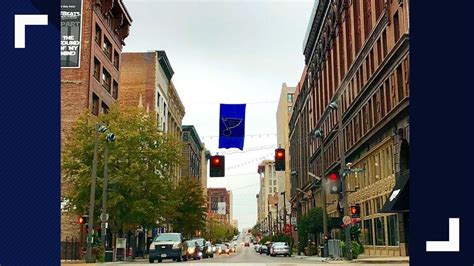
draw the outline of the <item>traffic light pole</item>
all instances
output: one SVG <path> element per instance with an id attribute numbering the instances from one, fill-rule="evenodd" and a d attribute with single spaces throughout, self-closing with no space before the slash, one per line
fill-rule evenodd
<path id="1" fill-rule="evenodd" d="M 109 149 L 109 145 L 108 141 L 106 141 L 104 155 L 104 171 L 103 184 L 102 205 L 102 213 L 105 217 L 107 214 L 106 208 L 107 204 L 107 197 L 108 187 L 107 189 L 108 183 L 108 163 Z M 101 237 L 101 241 L 104 247 L 105 250 L 106 246 L 106 227 L 102 225 Z M 108 221 L 100 221 L 105 224 Z M 102 220 L 102 216 L 101 219 Z"/>
<path id="2" fill-rule="evenodd" d="M 100 125 L 97 122 L 95 129 L 94 149 L 93 154 L 92 170 L 91 185 L 90 201 L 89 212 L 89 217 L 88 234 L 86 244 L 87 242 L 86 255 L 86 263 L 92 263 L 92 249 L 92 240 L 94 220 L 95 193 L 96 184 L 97 170 L 97 161 L 99 130 Z"/>
<path id="3" fill-rule="evenodd" d="M 344 143 L 343 126 L 341 104 L 341 96 L 339 99 L 337 111 L 338 121 L 338 140 L 340 155 L 340 174 L 341 182 L 342 198 L 343 204 L 344 216 L 350 216 L 350 212 L 348 204 L 346 184 L 346 173 L 345 152 Z M 345 244 L 346 250 L 346 258 L 351 261 L 353 257 L 352 249 L 351 228 L 351 223 L 345 227 L 345 236 L 346 240 Z"/>
<path id="4" fill-rule="evenodd" d="M 328 242 L 326 238 L 328 234 L 327 216 L 327 212 L 326 191 L 326 187 L 324 183 L 326 179 L 325 177 L 325 173 L 324 154 L 324 132 L 322 132 L 321 137 L 321 143 L 320 147 L 321 151 L 321 185 L 322 183 L 321 189 L 322 201 L 323 223 L 323 238 L 324 252 L 323 256 L 328 258 Z"/>

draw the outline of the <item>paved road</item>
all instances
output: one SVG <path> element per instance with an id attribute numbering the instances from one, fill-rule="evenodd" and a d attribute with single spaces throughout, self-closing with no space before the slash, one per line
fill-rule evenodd
<path id="1" fill-rule="evenodd" d="M 255 252 L 254 248 L 252 247 L 239 247 L 238 252 L 230 255 L 222 255 L 207 259 L 183 262 L 179 263 L 168 260 L 161 262 L 164 264 L 189 265 L 204 266 L 228 265 L 232 266 L 236 265 L 249 266 L 287 266 L 310 265 L 349 265 L 347 264 L 356 265 L 365 265 L 360 263 L 351 263 L 343 262 L 339 263 L 333 262 L 330 263 L 310 260 L 292 257 L 273 257 L 263 254 L 261 255 Z M 129 262 L 125 263 L 121 262 L 113 263 L 117 265 L 151 265 L 147 262 L 141 261 Z M 367 265 L 374 266 L 381 265 L 404 266 L 408 266 L 408 263 L 380 264 L 372 264 L 367 264 Z M 156 261 L 155 264 L 159 264 Z"/>

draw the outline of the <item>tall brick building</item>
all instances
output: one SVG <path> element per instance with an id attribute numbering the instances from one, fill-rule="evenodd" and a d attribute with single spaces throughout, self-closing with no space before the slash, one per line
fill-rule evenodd
<path id="1" fill-rule="evenodd" d="M 319 0 L 315 4 L 303 46 L 306 68 L 296 92 L 297 96 L 290 121 L 290 140 L 292 180 L 292 199 L 293 215 L 300 217 L 315 206 L 322 207 L 320 187 L 312 185 L 313 180 L 307 172 L 323 177 L 340 169 L 340 155 L 344 153 L 346 162 L 351 162 L 353 168 L 364 168 L 364 172 L 352 173 L 347 177 L 348 205 L 360 204 L 361 210 L 361 240 L 365 247 L 365 254 L 401 256 L 408 254 L 408 209 L 398 210 L 387 210 L 385 206 L 395 183 L 406 184 L 409 177 L 408 156 L 409 130 L 409 1 L 375 0 L 351 1 L 339 0 L 335 1 Z M 342 217 L 338 207 L 339 197 L 328 194 L 328 216 Z M 314 136 L 316 129 L 324 133 L 324 158 L 321 158 L 321 139 Z M 342 112 L 342 141 L 338 137 L 338 112 Z M 333 101 L 338 103 L 337 111 L 328 107 Z M 333 228 L 332 233 L 337 237 L 341 232 Z M 325 168 L 321 168 L 323 159 Z"/>
<path id="2" fill-rule="evenodd" d="M 61 144 L 66 141 L 73 125 L 79 116 L 87 110 L 96 115 L 102 112 L 106 112 L 117 100 L 120 92 L 122 49 L 128 36 L 132 20 L 122 0 L 83 0 L 80 64 L 80 68 L 62 68 L 61 73 Z M 76 222 L 77 217 L 63 211 L 61 219 L 61 239 L 79 236 L 79 227 Z M 62 196 L 70 189 L 66 183 L 61 182 L 61 188 Z"/>
<path id="3" fill-rule="evenodd" d="M 182 138 L 182 121 L 185 114 L 185 108 L 172 81 L 174 73 L 165 51 L 151 51 L 149 52 L 125 53 L 122 56 L 122 69 L 123 73 L 121 83 L 122 88 L 119 98 L 120 105 L 144 107 L 147 111 L 156 113 L 158 127 L 157 129 L 175 136 L 177 140 Z M 174 169 L 175 182 L 176 184 L 180 181 L 181 171 L 180 166 Z"/>
<path id="4" fill-rule="evenodd" d="M 208 194 L 207 199 L 208 204 L 207 208 L 208 218 L 215 219 L 225 224 L 230 224 L 231 222 L 232 203 L 231 196 L 231 191 L 229 191 L 225 188 L 208 188 L 207 190 Z M 218 212 L 223 211 L 220 213 Z"/>
<path id="5" fill-rule="evenodd" d="M 181 170 L 181 176 L 196 179 L 201 182 L 202 175 L 201 166 L 202 168 L 201 160 L 206 159 L 202 157 L 203 145 L 196 130 L 194 126 L 190 125 L 184 125 L 182 139 L 184 143 L 183 152 L 184 161 Z"/>

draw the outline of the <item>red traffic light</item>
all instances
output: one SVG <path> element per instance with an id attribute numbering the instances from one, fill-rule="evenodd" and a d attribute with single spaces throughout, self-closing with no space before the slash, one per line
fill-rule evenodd
<path id="1" fill-rule="evenodd" d="M 83 217 L 79 217 L 78 222 L 78 224 L 84 224 L 85 223 L 85 219 Z"/>
<path id="2" fill-rule="evenodd" d="M 335 173 L 331 173 L 329 176 L 329 180 L 334 181 L 335 181 L 339 178 L 337 178 L 337 174 Z"/>
<path id="3" fill-rule="evenodd" d="M 216 156 L 212 159 L 212 165 L 216 167 L 218 167 L 220 164 L 220 158 Z"/>
<path id="4" fill-rule="evenodd" d="M 280 150 L 278 152 L 277 150 L 276 156 L 279 160 L 280 159 L 284 158 L 284 152 Z"/>
<path id="5" fill-rule="evenodd" d="M 355 206 L 351 206 L 351 214 L 356 214 L 357 212 L 357 210 Z"/>

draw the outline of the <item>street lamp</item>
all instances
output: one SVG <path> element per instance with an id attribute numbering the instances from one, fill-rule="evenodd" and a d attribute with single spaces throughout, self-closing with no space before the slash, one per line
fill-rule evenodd
<path id="1" fill-rule="evenodd" d="M 101 236 L 101 241 L 105 249 L 107 248 L 106 245 L 106 230 L 107 226 L 106 225 L 109 218 L 109 216 L 106 211 L 107 202 L 107 198 L 108 174 L 108 167 L 109 147 L 109 143 L 110 143 L 114 142 L 116 138 L 114 133 L 108 133 L 106 136 L 106 141 L 104 155 L 104 172 L 103 183 L 102 206 L 102 210 L 100 218 L 101 218 L 101 229 L 102 227 Z"/>
<path id="2" fill-rule="evenodd" d="M 328 255 L 328 246 L 327 237 L 328 233 L 327 218 L 327 212 L 326 193 L 326 189 L 324 185 L 322 185 L 321 189 L 322 201 L 323 223 L 323 233 L 324 237 L 323 238 L 324 252 L 323 257 L 327 257 Z M 320 155 L 321 161 L 321 177 L 325 177 L 324 151 L 324 132 L 320 129 L 319 129 L 315 131 L 314 135 L 315 137 L 320 139 L 321 140 L 320 151 L 321 157 Z"/>
<path id="3" fill-rule="evenodd" d="M 92 259 L 93 226 L 94 222 L 94 215 L 95 197 L 95 193 L 97 174 L 97 157 L 98 149 L 99 133 L 103 133 L 107 131 L 107 126 L 97 123 L 95 127 L 95 136 L 94 141 L 93 158 L 92 167 L 91 186 L 90 201 L 89 210 L 89 223 L 87 240 L 86 257 L 85 261 L 89 263 L 93 262 Z"/>
<path id="4" fill-rule="evenodd" d="M 339 107 L 340 104 L 336 103 L 337 102 L 332 102 L 329 106 L 331 109 L 337 111 L 338 127 L 338 134 L 340 158 L 340 165 L 341 187 L 342 199 L 344 214 L 344 216 L 350 216 L 348 205 L 346 186 L 346 182 L 345 180 L 347 173 L 346 169 L 345 156 L 344 141 L 343 130 L 342 111 Z M 353 256 L 351 234 L 350 235 L 351 226 L 350 224 L 345 227 L 346 247 L 347 252 L 346 256 L 348 260 L 352 260 Z M 340 103 L 341 98 L 337 99 Z"/>

